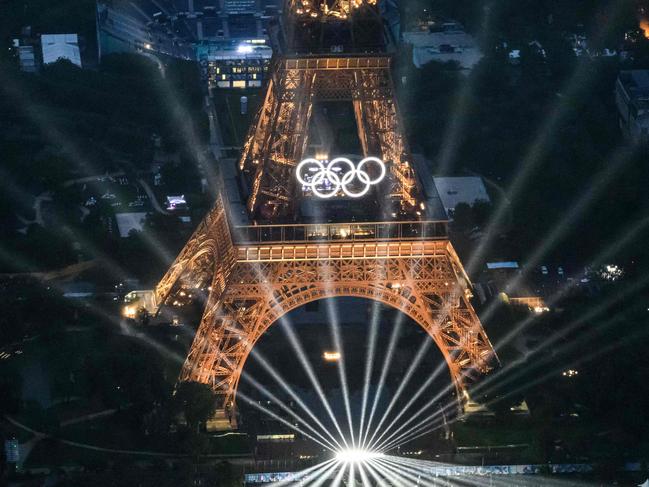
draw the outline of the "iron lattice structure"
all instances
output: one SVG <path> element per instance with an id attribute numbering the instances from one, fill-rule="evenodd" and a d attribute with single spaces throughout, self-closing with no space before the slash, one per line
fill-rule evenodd
<path id="1" fill-rule="evenodd" d="M 377 0 L 286 0 L 284 12 L 284 35 L 287 52 L 303 52 L 315 53 L 339 51 L 343 48 L 345 52 L 378 52 L 383 50 L 385 43 L 383 28 L 383 22 L 377 8 Z"/>
<path id="2" fill-rule="evenodd" d="M 301 16 L 309 19 L 330 18 L 338 20 L 346 20 L 358 10 L 366 6 L 375 6 L 378 0 L 289 0 L 289 12 L 293 13 L 297 16 Z"/>
<path id="3" fill-rule="evenodd" d="M 421 201 L 411 160 L 396 102 L 390 70 L 390 58 L 386 56 L 356 56 L 351 57 L 327 57 L 283 58 L 277 62 L 267 90 L 264 102 L 245 145 L 239 167 L 250 176 L 252 189 L 248 204 L 249 211 L 256 218 L 279 221 L 292 219 L 294 212 L 294 204 L 298 201 L 293 173 L 307 146 L 308 130 L 314 103 L 318 101 L 352 101 L 358 133 L 364 156 L 379 156 L 390 168 L 389 208 L 385 213 L 413 217 L 420 208 Z"/>
<path id="4" fill-rule="evenodd" d="M 155 290 L 157 306 L 183 304 L 203 297 L 204 312 L 179 380 L 207 383 L 217 392 L 221 411 L 232 411 L 241 373 L 249 353 L 268 328 L 288 312 L 313 300 L 341 296 L 354 296 L 375 300 L 406 313 L 432 337 L 446 360 L 460 402 L 469 383 L 478 375 L 487 372 L 496 355 L 470 303 L 470 284 L 446 234 L 446 222 L 424 222 L 418 213 L 423 207 L 397 106 L 390 71 L 390 57 L 384 54 L 365 55 L 285 56 L 276 60 L 262 106 L 253 124 L 240 159 L 240 168 L 250 181 L 249 214 L 253 220 L 269 223 L 250 227 L 231 227 L 227 217 L 227 202 L 219 195 L 213 209 L 203 220 Z M 293 224 L 299 193 L 294 182 L 294 169 L 307 149 L 308 129 L 315 101 L 348 100 L 353 104 L 363 155 L 381 157 L 390 168 L 383 215 L 397 216 L 397 222 L 305 225 Z M 372 1 L 355 0 L 311 1 L 309 18 L 336 17 L 324 11 L 336 5 L 351 9 L 349 16 L 372 6 Z M 289 12 L 294 24 L 309 21 L 294 1 Z"/>
<path id="5" fill-rule="evenodd" d="M 433 339 L 443 353 L 458 393 L 463 392 L 466 381 L 487 370 L 492 351 L 488 340 L 469 302 L 468 288 L 459 261 L 447 240 L 420 242 L 365 242 L 349 245 L 334 243 L 316 245 L 282 244 L 237 247 L 237 261 L 230 274 L 229 285 L 217 303 L 207 311 L 182 373 L 181 379 L 207 383 L 222 394 L 224 405 L 232 406 L 241 372 L 252 347 L 271 325 L 289 311 L 315 300 L 343 296 L 352 296 L 376 300 L 402 311 L 422 326 Z"/>
<path id="6" fill-rule="evenodd" d="M 179 379 L 209 384 L 219 395 L 220 408 L 232 411 L 240 376 L 249 353 L 266 330 L 286 313 L 309 302 L 325 298 L 351 296 L 375 300 L 403 312 L 419 324 L 434 340 L 446 360 L 459 400 L 463 397 L 467 386 L 479 375 L 488 371 L 494 358 L 493 349 L 470 303 L 470 287 L 460 261 L 438 222 L 263 226 L 231 228 L 226 223 L 224 202 L 219 198 L 213 210 L 200 227 L 157 288 L 159 302 L 182 304 L 194 293 L 207 292 L 204 314 Z M 250 238 L 250 230 L 258 236 Z"/>

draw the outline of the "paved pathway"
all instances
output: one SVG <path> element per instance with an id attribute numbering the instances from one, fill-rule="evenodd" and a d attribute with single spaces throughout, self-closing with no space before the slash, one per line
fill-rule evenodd
<path id="1" fill-rule="evenodd" d="M 164 215 L 169 215 L 169 212 L 165 211 L 159 203 L 153 191 L 147 182 L 143 178 L 139 178 L 137 181 L 142 187 L 146 193 L 148 197 L 151 204 L 156 211 Z"/>
<path id="2" fill-rule="evenodd" d="M 88 414 L 60 422 L 60 426 L 63 427 L 79 423 L 96 419 L 102 417 L 109 416 L 117 412 L 119 410 L 112 408 L 114 409 L 109 409 L 93 413 Z"/>

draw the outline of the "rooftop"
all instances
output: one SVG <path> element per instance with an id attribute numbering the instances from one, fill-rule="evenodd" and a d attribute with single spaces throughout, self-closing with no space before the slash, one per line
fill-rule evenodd
<path id="1" fill-rule="evenodd" d="M 433 180 L 438 193 L 447 214 L 452 213 L 456 206 L 461 203 L 465 203 L 471 205 L 478 201 L 491 202 L 485 186 L 481 177 L 434 177 Z"/>
<path id="2" fill-rule="evenodd" d="M 67 59 L 77 66 L 81 67 L 81 59 L 77 34 L 43 34 L 41 37 L 43 60 L 44 64 L 54 63 L 60 59 Z"/>
<path id="3" fill-rule="evenodd" d="M 457 61 L 462 68 L 470 69 L 482 58 L 482 54 L 473 37 L 464 31 L 456 24 L 451 24 L 452 28 L 436 31 L 419 31 L 403 32 L 402 37 L 404 42 L 413 45 L 413 62 L 417 68 L 431 61 L 445 62 L 450 61 Z"/>

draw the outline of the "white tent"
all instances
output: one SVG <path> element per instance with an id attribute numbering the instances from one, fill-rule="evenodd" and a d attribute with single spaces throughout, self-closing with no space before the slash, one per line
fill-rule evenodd
<path id="1" fill-rule="evenodd" d="M 41 40 L 43 59 L 44 64 L 54 63 L 60 59 L 67 59 L 77 66 L 82 67 L 81 63 L 80 52 L 77 34 L 42 34 Z"/>

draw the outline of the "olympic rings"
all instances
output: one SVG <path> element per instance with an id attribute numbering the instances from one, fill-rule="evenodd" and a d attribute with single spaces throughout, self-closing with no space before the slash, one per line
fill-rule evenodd
<path id="1" fill-rule="evenodd" d="M 303 187 L 311 189 L 315 196 L 325 199 L 333 197 L 341 191 L 350 198 L 359 198 L 367 194 L 372 185 L 376 185 L 383 180 L 386 174 L 385 162 L 376 157 L 367 157 L 363 159 L 356 165 L 349 159 L 345 157 L 338 157 L 327 163 L 313 158 L 304 159 L 296 166 L 296 178 Z M 372 179 L 369 174 L 364 168 L 369 165 L 378 166 L 379 175 Z M 353 190 L 359 185 L 355 180 L 364 185 L 360 190 Z M 308 173 L 311 177 L 308 179 L 304 178 Z M 312 176 L 309 174 L 316 172 Z"/>

